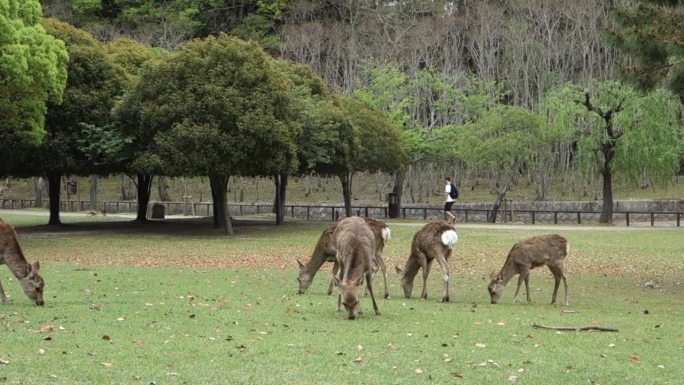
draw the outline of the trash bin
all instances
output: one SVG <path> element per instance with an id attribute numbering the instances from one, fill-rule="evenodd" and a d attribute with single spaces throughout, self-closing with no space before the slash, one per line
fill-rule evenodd
<path id="1" fill-rule="evenodd" d="M 154 219 L 164 219 L 165 217 L 165 206 L 161 203 L 155 202 L 152 206 L 151 218 Z"/>
<path id="2" fill-rule="evenodd" d="M 399 201 L 398 194 L 393 192 L 387 194 L 388 208 L 388 216 L 391 218 L 398 218 L 400 215 Z"/>

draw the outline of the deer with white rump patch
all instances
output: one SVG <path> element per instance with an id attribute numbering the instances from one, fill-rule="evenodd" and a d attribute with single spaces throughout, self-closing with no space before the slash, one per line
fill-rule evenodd
<path id="1" fill-rule="evenodd" d="M 310 286 L 316 273 L 325 262 L 334 262 L 333 274 L 336 274 L 339 268 L 335 257 L 336 251 L 333 237 L 333 233 L 337 225 L 330 225 L 322 233 L 316 245 L 309 261 L 305 264 L 297 260 L 299 267 L 299 274 L 298 279 L 299 287 L 298 294 L 304 294 Z M 378 270 L 382 271 L 384 283 L 384 298 L 388 298 L 389 295 L 386 278 L 386 266 L 382 256 L 385 244 L 385 242 L 391 238 L 391 230 L 384 222 L 373 218 L 364 217 L 363 219 L 368 223 L 374 235 L 375 241 L 375 251 L 373 263 L 373 273 L 377 273 Z M 331 281 L 327 294 L 332 294 L 333 282 Z"/>
<path id="2" fill-rule="evenodd" d="M 569 244 L 565 238 L 556 234 L 537 236 L 518 242 L 512 247 L 500 272 L 496 275 L 492 274 L 492 279 L 488 287 L 492 304 L 496 304 L 500 298 L 504 287 L 514 275 L 519 274 L 518 284 L 514 296 L 513 303 L 517 303 L 519 291 L 522 283 L 525 283 L 527 302 L 530 303 L 529 274 L 531 269 L 546 265 L 554 275 L 555 281 L 551 304 L 555 303 L 561 278 L 563 280 L 565 295 L 564 305 L 568 306 L 567 275 L 564 265 L 565 259 L 569 253 Z"/>
<path id="3" fill-rule="evenodd" d="M 366 221 L 359 217 L 349 217 L 340 221 L 333 232 L 333 236 L 336 249 L 336 257 L 339 268 L 338 274 L 333 274 L 333 279 L 339 291 L 337 310 L 341 311 L 341 304 L 346 308 L 350 320 L 356 319 L 361 310 L 357 288 L 365 278 L 367 290 L 370 294 L 376 316 L 380 314 L 372 289 L 372 269 L 375 246 L 375 236 Z"/>
<path id="4" fill-rule="evenodd" d="M 43 278 L 39 275 L 40 265 L 37 261 L 30 265 L 26 260 L 20 246 L 15 232 L 12 226 L 0 219 L 0 264 L 6 264 L 10 270 L 18 280 L 24 292 L 35 304 L 40 306 L 44 305 L 43 294 L 44 283 Z M 0 297 L 3 303 L 7 305 L 8 299 L 0 282 Z"/>
<path id="5" fill-rule="evenodd" d="M 442 220 L 437 220 L 427 224 L 414 235 L 411 247 L 411 253 L 407 261 L 403 270 L 398 267 L 395 267 L 398 274 L 400 275 L 402 287 L 406 298 L 410 298 L 412 291 L 414 279 L 418 271 L 422 268 L 423 276 L 423 286 L 421 298 L 427 299 L 427 280 L 431 267 L 432 263 L 436 260 L 444 272 L 444 287 L 441 302 L 449 302 L 449 279 L 450 275 L 448 261 L 457 242 L 458 238 L 454 226 Z"/>

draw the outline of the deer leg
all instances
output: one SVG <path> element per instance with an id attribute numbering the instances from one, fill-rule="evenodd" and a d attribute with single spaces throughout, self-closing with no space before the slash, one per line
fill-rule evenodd
<path id="1" fill-rule="evenodd" d="M 0 284 L 0 297 L 2 301 L 3 304 L 8 304 L 9 302 L 7 298 L 1 283 Z"/>
<path id="2" fill-rule="evenodd" d="M 444 273 L 444 287 L 441 302 L 449 302 L 449 279 L 450 275 L 448 262 L 446 260 L 443 255 L 437 255 L 436 259 Z"/>
<path id="3" fill-rule="evenodd" d="M 379 268 L 382 273 L 384 285 L 384 297 L 385 299 L 389 298 L 389 294 L 388 289 L 386 275 L 386 266 L 383 259 L 381 255 L 376 255 L 376 261 Z"/>
<path id="4" fill-rule="evenodd" d="M 339 269 L 339 265 L 335 260 L 332 270 L 332 274 L 335 275 L 336 275 Z M 327 293 L 327 295 L 331 295 L 331 294 L 333 290 L 334 281 L 331 279 L 329 287 Z"/>
<path id="5" fill-rule="evenodd" d="M 530 293 L 529 284 L 529 271 L 525 278 L 525 283 L 526 295 L 527 303 L 531 303 Z"/>
<path id="6" fill-rule="evenodd" d="M 514 304 L 518 303 L 518 299 L 519 291 L 523 282 L 524 282 L 529 273 L 529 268 L 521 268 L 520 270 L 518 282 L 516 290 L 514 294 L 513 302 Z"/>
<path id="7" fill-rule="evenodd" d="M 427 299 L 428 295 L 427 294 L 427 278 L 428 278 L 432 263 L 432 260 L 428 261 L 429 260 L 425 259 L 425 263 L 423 269 L 423 287 L 422 291 L 421 298 L 426 299 Z"/>
<path id="8" fill-rule="evenodd" d="M 372 285 L 371 280 L 372 277 L 371 272 L 367 272 L 369 273 L 366 273 L 366 285 L 367 289 L 370 294 L 375 314 L 380 315 L 379 309 L 376 302 L 372 289 Z"/>
<path id="9" fill-rule="evenodd" d="M 565 306 L 569 306 L 568 290 L 567 283 L 567 274 L 565 270 L 564 266 L 561 262 L 558 266 L 564 286 L 564 304 Z"/>

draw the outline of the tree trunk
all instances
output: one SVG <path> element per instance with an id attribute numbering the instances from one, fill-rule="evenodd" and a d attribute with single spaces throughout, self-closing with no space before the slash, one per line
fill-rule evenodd
<path id="1" fill-rule="evenodd" d="M 395 193 L 397 197 L 398 210 L 401 211 L 402 201 L 402 197 L 404 182 L 406 176 L 406 172 L 404 171 L 400 171 L 396 173 L 395 178 L 393 189 L 393 193 Z"/>
<path id="2" fill-rule="evenodd" d="M 602 171 L 603 181 L 603 201 L 602 210 L 599 221 L 601 223 L 608 224 L 612 224 L 613 205 L 612 188 L 612 171 L 609 169 Z"/>
<path id="3" fill-rule="evenodd" d="M 488 219 L 489 223 L 496 223 L 497 215 L 498 215 L 498 211 L 509 189 L 511 183 L 507 183 L 498 195 L 492 208 L 492 210 Z"/>
<path id="4" fill-rule="evenodd" d="M 90 178 L 90 203 L 89 208 L 92 210 L 97 210 L 98 204 L 98 176 L 96 175 L 91 175 Z"/>
<path id="5" fill-rule="evenodd" d="M 285 208 L 286 192 L 288 180 L 288 176 L 284 174 L 278 174 L 274 175 L 275 189 L 274 212 L 276 216 L 276 225 L 280 225 L 284 224 L 285 212 Z"/>
<path id="6" fill-rule="evenodd" d="M 210 175 L 209 177 L 213 201 L 213 214 L 214 228 L 223 228 L 226 235 L 233 235 L 233 231 L 231 219 L 227 207 L 227 187 L 229 176 L 225 175 Z"/>
<path id="7" fill-rule="evenodd" d="M 344 202 L 345 212 L 346 216 L 352 216 L 351 199 L 352 177 L 353 173 L 345 173 L 345 174 L 338 175 L 342 185 L 342 189 Z"/>
<path id="8" fill-rule="evenodd" d="M 51 173 L 47 175 L 48 183 L 50 207 L 49 225 L 61 225 L 60 216 L 60 203 L 61 181 L 61 175 L 55 173 Z"/>
<path id="9" fill-rule="evenodd" d="M 147 221 L 146 214 L 147 216 L 147 209 L 150 199 L 153 176 L 148 174 L 141 174 L 137 174 L 136 189 L 137 187 L 137 200 L 138 204 L 137 211 L 137 215 L 135 221 L 142 222 Z"/>
<path id="10" fill-rule="evenodd" d="M 43 207 L 43 198 L 45 191 L 46 183 L 44 178 L 40 177 L 36 178 L 34 178 L 35 195 L 35 202 L 34 207 L 39 208 Z"/>

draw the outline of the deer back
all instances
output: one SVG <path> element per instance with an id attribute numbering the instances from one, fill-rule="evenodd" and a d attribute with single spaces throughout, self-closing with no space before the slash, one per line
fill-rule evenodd
<path id="1" fill-rule="evenodd" d="M 341 268 L 341 272 L 342 283 L 353 281 L 358 281 L 371 267 L 373 255 L 375 247 L 375 237 L 370 227 L 364 220 L 359 217 L 348 217 L 339 222 L 334 232 L 335 246 L 337 251 L 336 256 L 338 262 Z"/>
<path id="2" fill-rule="evenodd" d="M 511 249 L 507 257 L 507 264 L 527 266 L 533 268 L 541 266 L 561 260 L 567 256 L 568 242 L 564 237 L 555 234 L 543 235 L 533 237 L 516 243 Z"/>
<path id="3" fill-rule="evenodd" d="M 412 255 L 421 252 L 429 259 L 433 259 L 437 253 L 443 254 L 447 259 L 451 255 L 451 251 L 458 239 L 454 226 L 453 226 L 442 220 L 437 220 L 427 224 L 418 232 L 414 236 L 412 244 Z"/>

